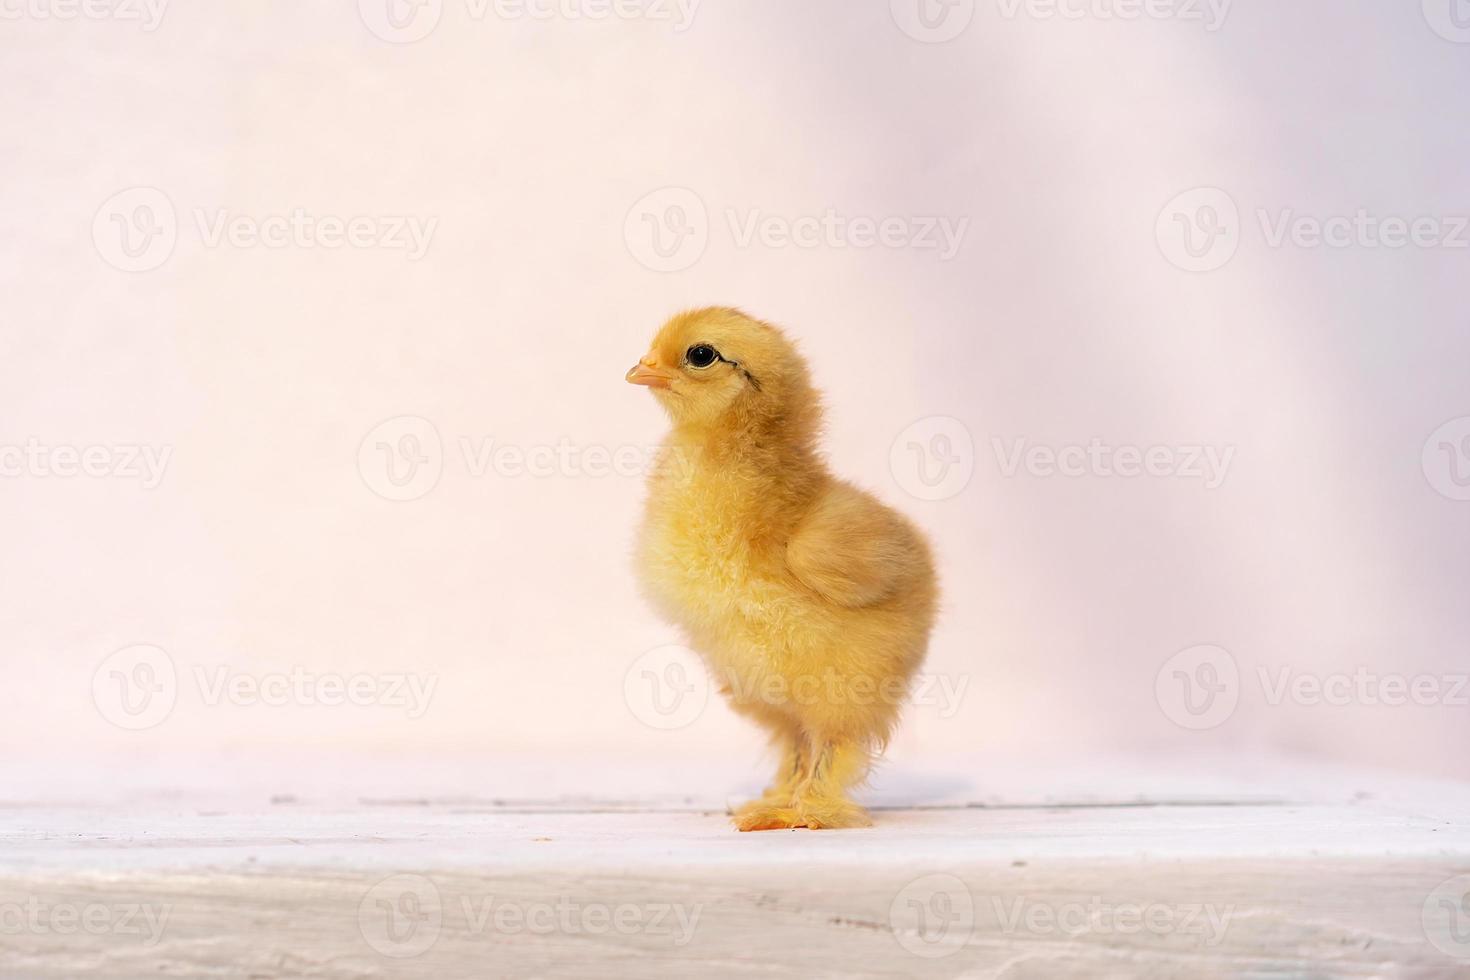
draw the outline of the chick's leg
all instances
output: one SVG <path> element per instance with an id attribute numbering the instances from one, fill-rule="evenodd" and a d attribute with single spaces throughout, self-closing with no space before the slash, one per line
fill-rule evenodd
<path id="1" fill-rule="evenodd" d="M 833 829 L 871 826 L 871 820 L 864 809 L 852 801 L 847 794 L 848 789 L 862 781 L 871 766 L 872 752 L 866 745 L 852 741 L 824 739 L 818 736 L 811 736 L 806 773 L 797 788 L 793 804 L 799 822 L 795 825 L 816 829 Z"/>
<path id="2" fill-rule="evenodd" d="M 772 785 L 766 790 L 763 798 L 773 802 L 790 802 L 796 789 L 804 775 L 806 767 L 807 748 L 805 740 L 795 728 L 778 736 L 781 759 L 777 773 Z"/>
<path id="3" fill-rule="evenodd" d="M 789 828 L 795 826 L 796 811 L 791 807 L 796 791 L 807 771 L 806 761 L 808 754 L 806 741 L 794 726 L 782 726 L 774 733 L 773 742 L 779 754 L 780 762 L 775 778 L 760 798 L 747 803 L 733 811 L 732 816 L 738 828 L 743 831 Z"/>

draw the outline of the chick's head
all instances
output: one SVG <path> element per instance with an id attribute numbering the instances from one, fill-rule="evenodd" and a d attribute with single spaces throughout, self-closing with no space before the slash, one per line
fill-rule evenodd
<path id="1" fill-rule="evenodd" d="M 658 331 L 647 354 L 625 376 L 628 382 L 649 387 L 677 426 L 715 426 L 737 417 L 744 419 L 778 415 L 788 420 L 816 414 L 816 400 L 809 383 L 806 365 L 792 343 L 776 328 L 734 309 L 717 307 L 684 312 L 672 318 Z"/>

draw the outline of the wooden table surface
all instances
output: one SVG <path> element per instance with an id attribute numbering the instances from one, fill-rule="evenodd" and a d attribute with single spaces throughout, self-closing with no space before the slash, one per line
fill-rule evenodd
<path id="1" fill-rule="evenodd" d="M 700 797 L 530 797 L 376 792 L 350 799 L 331 793 L 258 797 L 246 773 L 239 792 L 117 793 L 99 802 L 22 794 L 0 809 L 0 977 L 244 977 L 739 976 L 1164 977 L 1470 977 L 1470 788 L 1458 783 L 1283 766 L 1258 776 L 1126 778 L 1121 769 L 1079 774 L 923 802 L 878 792 L 875 828 L 860 831 L 735 834 L 718 799 Z M 1072 786 L 1074 795 L 1036 793 L 1037 785 Z"/>

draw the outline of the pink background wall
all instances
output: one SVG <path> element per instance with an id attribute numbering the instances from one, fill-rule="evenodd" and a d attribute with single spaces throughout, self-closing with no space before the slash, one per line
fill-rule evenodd
<path id="1" fill-rule="evenodd" d="M 306 758 L 338 751 L 500 758 L 751 758 L 754 734 L 715 700 L 666 732 L 638 701 L 644 652 L 679 639 L 639 601 L 626 559 L 643 489 L 639 469 L 665 425 L 650 397 L 621 380 L 663 317 L 686 305 L 737 303 L 798 336 L 828 397 L 832 465 L 914 516 L 936 539 L 947 595 L 929 669 L 956 697 L 916 707 L 894 751 L 893 770 L 982 747 L 1019 757 L 1102 751 L 1163 757 L 1273 753 L 1467 776 L 1470 484 L 1470 230 L 1470 133 L 1462 121 L 1470 48 L 1449 3 L 1163 4 L 1160 15 L 1121 20 L 1091 2 L 1053 19 L 1042 2 L 933 5 L 927 27 L 910 1 L 627 3 L 635 17 L 594 19 L 574 5 L 547 19 L 457 0 L 399 9 L 396 35 L 377 0 L 168 5 L 153 30 L 123 15 L 59 19 L 64 2 L 7 9 L 0 47 L 0 448 L 5 557 L 0 564 L 0 733 L 13 756 L 56 775 L 80 759 Z M 368 682 L 365 705 L 296 692 L 259 704 L 247 686 L 294 670 Z M 1157 446 L 1153 472 L 1124 479 L 1089 457 L 1078 476 L 1049 471 L 1044 455 L 1095 441 L 1108 459 Z M 489 441 L 535 457 L 563 446 L 541 476 L 474 454 Z M 1389 704 L 1369 693 L 1388 676 L 1435 692 L 1427 704 Z M 1310 223 L 1358 213 L 1344 248 L 1313 243 Z M 127 445 L 170 454 L 157 480 L 128 475 Z M 1215 706 L 1190 715 L 1177 671 L 1217 686 Z M 383 452 L 422 458 L 416 481 L 394 487 Z M 418 712 L 393 697 L 394 677 L 434 687 Z M 1422 243 L 1389 248 L 1395 225 L 1423 218 Z M 1348 691 L 1343 704 L 1311 703 L 1311 677 Z M 328 225 L 301 231 L 266 219 L 296 211 Z M 209 700 L 214 683 L 239 675 L 245 692 Z M 68 476 L 68 446 L 100 474 Z M 1195 447 L 1228 466 L 1196 476 Z M 1309 687 L 1274 698 L 1275 684 L 1305 675 Z M 1007 472 L 1016 443 L 1043 453 Z M 401 218 L 427 238 L 402 249 Z M 841 232 L 803 222 L 833 213 Z"/>

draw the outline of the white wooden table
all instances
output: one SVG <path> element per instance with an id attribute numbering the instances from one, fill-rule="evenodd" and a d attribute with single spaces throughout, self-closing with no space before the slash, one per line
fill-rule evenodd
<path id="1" fill-rule="evenodd" d="M 713 799 L 541 799 L 458 796 L 324 798 L 185 793 L 172 799 L 125 793 L 97 802 L 19 798 L 0 809 L 0 977 L 216 977 L 765 976 L 1167 977 L 1470 976 L 1470 872 L 1470 789 L 1454 783 L 1287 769 L 1215 780 L 1152 776 L 1146 793 L 1102 794 L 1096 770 L 914 807 L 878 793 L 877 826 L 866 831 L 736 834 Z M 1074 799 L 1034 792 L 1041 783 L 1073 787 Z"/>

